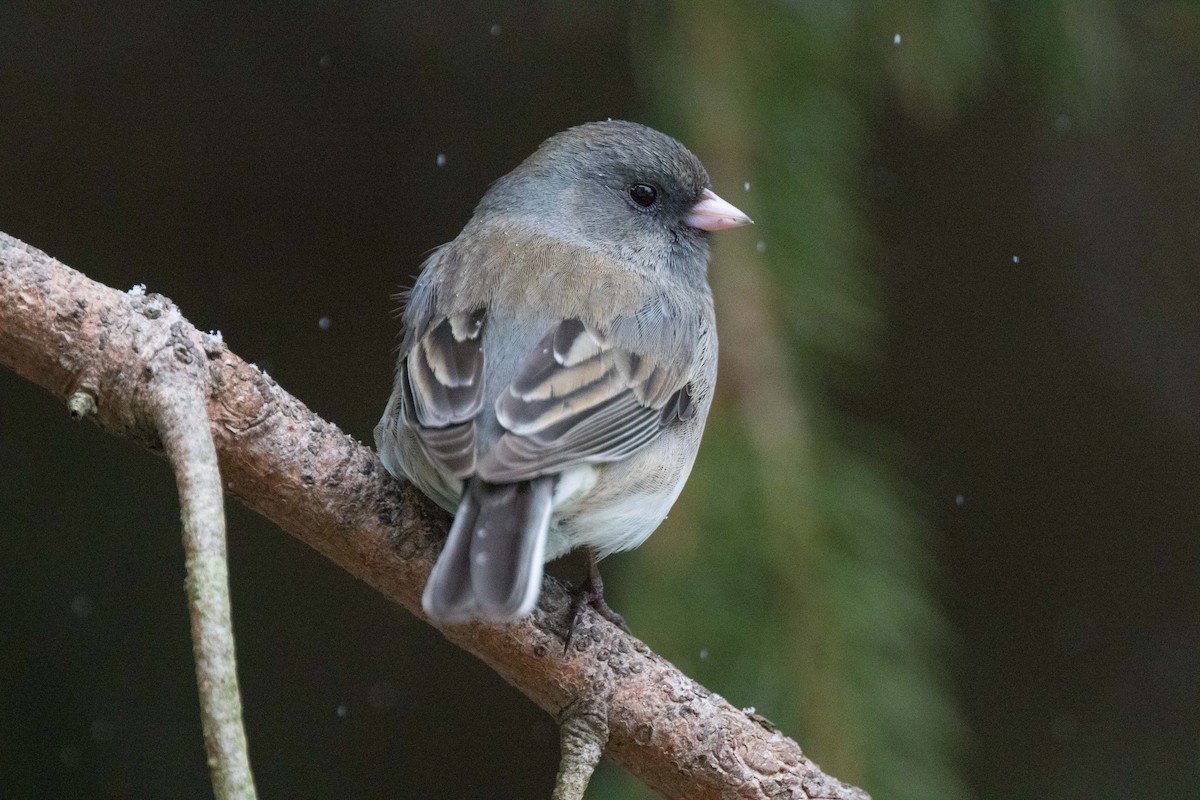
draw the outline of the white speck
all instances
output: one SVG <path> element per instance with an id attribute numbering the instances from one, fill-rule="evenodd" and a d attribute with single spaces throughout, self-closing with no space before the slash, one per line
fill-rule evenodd
<path id="1" fill-rule="evenodd" d="M 488 534 L 486 528 L 481 527 L 476 530 L 476 537 L 481 540 L 486 538 Z"/>
<path id="2" fill-rule="evenodd" d="M 1069 131 L 1072 126 L 1072 120 L 1070 116 L 1066 114 L 1060 114 L 1055 120 L 1054 125 L 1055 129 L 1061 133 Z"/>
<path id="3" fill-rule="evenodd" d="M 318 321 L 318 326 L 320 330 L 329 330 L 331 326 L 332 322 L 331 318 L 327 316 L 321 316 Z"/>
<path id="4" fill-rule="evenodd" d="M 750 190 L 751 186 L 750 182 L 746 181 L 748 182 L 744 182 L 743 186 L 744 190 L 748 192 Z"/>
<path id="5" fill-rule="evenodd" d="M 336 715 L 340 718 L 345 718 L 348 714 L 348 707 L 344 704 L 339 704 L 336 709 Z"/>
<path id="6" fill-rule="evenodd" d="M 487 564 L 488 558 L 488 554 L 485 552 L 479 552 L 474 555 L 473 560 L 475 564 L 479 566 L 483 566 Z"/>
<path id="7" fill-rule="evenodd" d="M 896 33 L 893 38 L 893 44 L 898 46 L 901 42 L 901 33 Z"/>
<path id="8" fill-rule="evenodd" d="M 756 707 L 750 706 L 743 709 L 744 713 L 749 714 L 756 714 Z"/>
<path id="9" fill-rule="evenodd" d="M 756 245 L 756 251 L 759 253 L 763 253 L 766 249 L 766 245 L 765 241 L 759 240 Z"/>
<path id="10" fill-rule="evenodd" d="M 707 660 L 709 653 L 709 651 L 706 647 L 699 652 L 699 660 Z"/>
<path id="11" fill-rule="evenodd" d="M 502 29 L 499 24 L 493 24 L 490 28 L 490 35 L 494 37 L 500 36 Z"/>
<path id="12" fill-rule="evenodd" d="M 145 296 L 146 292 L 146 284 L 136 284 L 127 291 L 130 296 L 139 297 Z"/>
<path id="13" fill-rule="evenodd" d="M 955 496 L 955 503 L 957 507 L 961 507 L 964 505 L 965 499 L 963 495 L 960 494 Z"/>
<path id="14" fill-rule="evenodd" d="M 1020 259 L 1018 255 L 1013 255 L 1012 260 L 1014 264 L 1016 264 L 1020 263 Z"/>
<path id="15" fill-rule="evenodd" d="M 436 166 L 440 168 L 445 166 L 447 162 L 447 158 L 445 154 L 439 153 L 436 157 Z"/>
<path id="16" fill-rule="evenodd" d="M 85 594 L 79 594 L 72 599 L 70 604 L 71 610 L 78 618 L 85 618 L 91 615 L 94 611 L 94 604 L 91 598 Z"/>

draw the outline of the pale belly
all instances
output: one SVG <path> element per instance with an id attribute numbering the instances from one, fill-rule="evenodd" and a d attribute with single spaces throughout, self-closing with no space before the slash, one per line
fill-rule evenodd
<path id="1" fill-rule="evenodd" d="M 687 445 L 688 431 L 680 427 L 622 462 L 580 466 L 567 471 L 561 477 L 547 543 L 546 561 L 557 558 L 574 549 L 585 546 L 595 548 L 601 557 L 637 547 L 662 523 L 681 492 L 693 465 L 695 449 Z"/>

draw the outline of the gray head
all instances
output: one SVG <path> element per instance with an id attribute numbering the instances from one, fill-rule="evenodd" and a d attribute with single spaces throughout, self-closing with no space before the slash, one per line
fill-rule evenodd
<path id="1" fill-rule="evenodd" d="M 636 268 L 655 270 L 666 268 L 703 275 L 708 256 L 707 231 L 750 222 L 746 216 L 711 192 L 709 176 L 697 157 L 675 139 L 638 123 L 611 120 L 580 125 L 550 137 L 522 164 L 495 183 L 478 206 L 476 217 L 485 219 L 494 215 L 520 218 L 548 234 L 600 251 Z"/>

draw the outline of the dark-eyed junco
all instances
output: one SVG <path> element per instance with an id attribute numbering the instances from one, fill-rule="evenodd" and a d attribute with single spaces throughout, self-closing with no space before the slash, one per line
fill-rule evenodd
<path id="1" fill-rule="evenodd" d="M 434 621 L 511 620 L 529 614 L 539 595 L 544 562 L 585 546 L 597 585 L 596 558 L 639 545 L 665 518 L 691 470 L 714 389 L 717 349 L 713 304 L 707 280 L 708 232 L 750 223 L 748 216 L 712 192 L 708 175 L 699 160 L 675 139 L 640 124 L 610 120 L 578 126 L 553 136 L 487 192 L 460 235 L 430 256 L 408 296 L 395 387 L 374 436 L 383 462 L 394 475 L 407 478 L 456 517 L 423 594 L 423 608 Z M 587 598 L 605 612 L 601 595 Z"/>

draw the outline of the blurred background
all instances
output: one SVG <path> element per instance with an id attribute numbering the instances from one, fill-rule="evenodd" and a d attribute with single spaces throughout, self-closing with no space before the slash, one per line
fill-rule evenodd
<path id="1" fill-rule="evenodd" d="M 416 4 L 0 3 L 0 228 L 108 284 L 161 291 L 321 414 L 367 443 L 388 394 L 398 331 L 391 294 L 411 280 L 426 251 L 455 236 L 486 187 L 554 131 L 607 116 L 645 121 L 684 140 L 709 167 L 717 191 L 755 217 L 756 226 L 715 236 L 712 269 L 722 343 L 720 390 L 695 472 L 669 522 L 639 550 L 605 562 L 609 599 L 647 643 L 716 692 L 775 721 L 827 770 L 887 800 L 903 798 L 1195 798 L 1200 792 L 1200 7 L 1192 3 L 914 3 Z M 175 491 L 167 464 L 70 418 L 50 396 L 0 371 L 0 798 L 209 798 L 190 653 Z M 229 510 L 232 587 L 251 756 L 263 798 L 547 798 L 558 760 L 552 721 L 474 659 L 295 541 L 236 505 Z M 644 786 L 606 764 L 590 797 L 646 798 Z"/>

